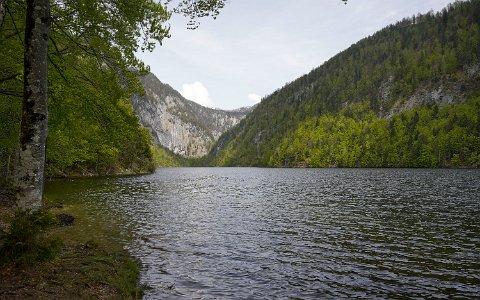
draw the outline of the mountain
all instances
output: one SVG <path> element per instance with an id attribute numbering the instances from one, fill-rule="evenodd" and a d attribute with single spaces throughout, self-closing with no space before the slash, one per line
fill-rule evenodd
<path id="1" fill-rule="evenodd" d="M 161 145 L 176 154 L 186 157 L 200 157 L 206 155 L 213 145 L 224 132 L 236 125 L 252 110 L 249 108 L 243 108 L 232 111 L 228 111 L 204 107 L 192 101 L 187 100 L 177 91 L 167 84 L 162 83 L 154 74 L 150 73 L 140 79 L 145 91 L 145 95 L 141 96 L 137 95 L 132 98 L 132 103 L 135 111 L 139 118 L 142 125 L 149 130 L 155 144 Z"/>
<path id="2" fill-rule="evenodd" d="M 266 98 L 244 119 L 235 127 L 222 135 L 209 155 L 210 164 L 222 166 L 332 166 L 355 167 L 476 166 L 480 165 L 479 107 L 476 100 L 480 93 L 480 0 L 455 2 L 440 12 L 414 16 L 389 26 L 351 46 L 309 73 L 289 83 Z"/>

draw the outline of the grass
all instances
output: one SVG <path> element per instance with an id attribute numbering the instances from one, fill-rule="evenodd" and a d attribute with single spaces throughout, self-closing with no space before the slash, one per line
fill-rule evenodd
<path id="1" fill-rule="evenodd" d="M 40 225 L 40 229 L 25 221 L 25 215 L 18 214 L 12 221 L 13 209 L 0 204 L 0 226 L 4 232 L 2 240 L 4 245 L 13 243 L 5 236 L 12 236 L 13 231 L 19 240 L 29 240 L 16 246 L 29 245 L 27 257 L 17 258 L 18 254 L 22 252 L 18 248 L 9 253 L 14 256 L 0 266 L 0 299 L 23 299 L 27 298 L 42 299 L 141 299 L 143 292 L 142 288 L 138 288 L 139 268 L 138 264 L 123 247 L 118 230 L 108 222 L 108 218 L 93 217 L 87 213 L 82 204 L 61 205 L 56 201 L 47 200 L 44 205 L 48 210 L 47 216 L 63 213 L 69 214 L 75 217 L 74 225 L 62 227 L 55 226 L 49 229 L 43 225 L 49 223 L 48 218 L 40 214 L 40 218 L 33 218 L 33 224 Z M 21 233 L 23 228 L 28 228 L 34 226 L 28 230 L 31 234 L 26 238 Z M 55 252 L 49 253 L 41 250 L 44 245 Z M 61 240 L 63 243 L 54 245 L 48 243 Z"/>
<path id="2" fill-rule="evenodd" d="M 0 251 L 0 265 L 4 265 L 10 263 L 14 263 L 22 265 L 29 265 L 37 261 L 41 261 L 50 259 L 54 257 L 61 246 L 61 242 L 60 238 L 56 237 L 47 236 L 47 230 L 55 224 L 55 220 L 48 212 L 41 210 L 31 213 L 19 210 L 15 214 L 9 223 L 8 230 L 0 232 L 1 236 Z"/>

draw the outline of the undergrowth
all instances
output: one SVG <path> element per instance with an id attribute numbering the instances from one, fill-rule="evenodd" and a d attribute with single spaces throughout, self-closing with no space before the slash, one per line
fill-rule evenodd
<path id="1" fill-rule="evenodd" d="M 62 239 L 49 237 L 46 231 L 56 223 L 55 219 L 44 210 L 40 210 L 33 212 L 18 210 L 13 217 L 8 230 L 0 232 L 0 266 L 9 263 L 25 264 L 28 265 L 38 261 L 42 261 L 52 259 L 60 248 Z"/>

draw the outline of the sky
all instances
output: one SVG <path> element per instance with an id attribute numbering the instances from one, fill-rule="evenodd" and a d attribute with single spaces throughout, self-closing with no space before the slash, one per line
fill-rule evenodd
<path id="1" fill-rule="evenodd" d="M 179 15 L 172 16 L 168 23 L 171 27 L 171 37 L 167 39 L 152 52 L 138 53 L 138 57 L 150 66 L 151 70 L 162 82 L 170 85 L 188 99 L 210 108 L 233 109 L 253 105 L 279 88 L 314 69 L 339 52 L 388 25 L 414 14 L 440 10 L 453 1 L 447 0 L 349 0 L 347 6 L 340 0 L 229 0 L 216 19 L 200 19 L 200 26 L 194 30 L 187 29 L 187 19 Z"/>

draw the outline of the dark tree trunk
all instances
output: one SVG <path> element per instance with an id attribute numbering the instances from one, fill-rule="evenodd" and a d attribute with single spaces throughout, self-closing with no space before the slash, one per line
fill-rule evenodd
<path id="1" fill-rule="evenodd" d="M 48 31 L 50 16 L 49 0 L 27 0 L 24 59 L 24 93 L 19 143 L 14 174 L 14 182 L 16 190 L 17 206 L 22 209 L 36 210 L 41 207 L 44 181 L 45 148 L 46 144 L 48 115 L 47 90 L 47 75 Z"/>

